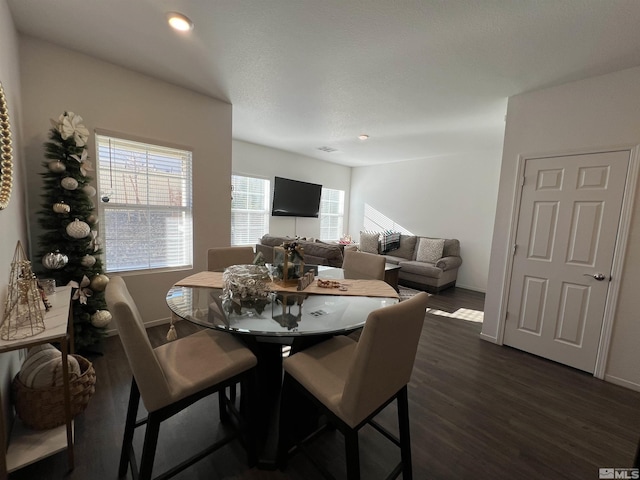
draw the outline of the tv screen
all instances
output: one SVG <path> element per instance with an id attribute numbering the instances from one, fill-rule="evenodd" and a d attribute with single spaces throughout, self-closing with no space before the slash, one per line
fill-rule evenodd
<path id="1" fill-rule="evenodd" d="M 272 206 L 272 216 L 279 216 L 310 217 L 319 217 L 320 201 L 322 185 L 277 177 L 275 176 L 273 201 Z"/>

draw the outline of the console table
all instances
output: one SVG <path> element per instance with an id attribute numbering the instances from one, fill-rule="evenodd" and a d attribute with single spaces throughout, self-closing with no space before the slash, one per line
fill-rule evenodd
<path id="1" fill-rule="evenodd" d="M 37 345 L 54 342 L 59 342 L 61 347 L 64 384 L 65 388 L 65 405 L 66 421 L 64 425 L 48 430 L 31 430 L 24 427 L 18 419 L 13 422 L 13 426 L 7 438 L 5 420 L 7 416 L 4 412 L 0 412 L 0 447 L 3 451 L 0 455 L 0 480 L 6 480 L 8 473 L 33 463 L 67 448 L 69 470 L 74 469 L 73 440 L 73 428 L 71 414 L 68 365 L 67 358 L 70 349 L 73 349 L 71 311 L 71 287 L 65 286 L 56 288 L 56 293 L 48 297 L 52 307 L 44 316 L 45 330 L 38 335 L 18 340 L 0 340 L 0 353 L 29 348 Z M 0 405 L 4 404 L 0 397 Z"/>

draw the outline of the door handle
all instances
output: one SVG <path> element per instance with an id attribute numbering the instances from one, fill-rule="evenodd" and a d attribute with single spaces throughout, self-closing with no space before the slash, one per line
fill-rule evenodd
<path id="1" fill-rule="evenodd" d="M 606 276 L 604 274 L 600 273 L 595 273 L 597 274 L 583 274 L 583 276 L 586 276 L 591 277 L 598 281 L 602 281 L 605 280 Z"/>

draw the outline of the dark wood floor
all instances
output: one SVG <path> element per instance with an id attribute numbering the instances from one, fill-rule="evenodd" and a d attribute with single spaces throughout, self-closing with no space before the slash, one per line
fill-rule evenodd
<path id="1" fill-rule="evenodd" d="M 589 375 L 510 348 L 497 346 L 479 339 L 481 324 L 456 318 L 458 309 L 483 311 L 484 295 L 461 289 L 451 289 L 431 297 L 430 307 L 445 314 L 427 314 L 409 392 L 414 475 L 418 479 L 597 479 L 599 467 L 631 467 L 640 430 L 640 394 L 596 379 Z M 86 411 L 76 418 L 76 469 L 67 476 L 65 452 L 10 474 L 12 480 L 58 479 L 87 480 L 115 479 L 130 379 L 129 368 L 118 338 L 111 337 L 106 340 L 104 356 L 92 358 L 97 374 L 97 390 Z M 176 477 L 180 479 L 298 479 L 313 480 L 323 478 L 303 455 L 294 457 L 285 471 L 263 471 L 246 468 L 244 452 L 238 444 L 232 444 Z M 219 431 L 216 400 L 212 398 L 195 405 L 193 409 L 179 415 L 161 429 L 161 442 L 156 460 L 157 472 L 163 470 L 175 459 L 185 457 L 190 448 L 197 446 Z M 361 431 L 360 449 L 363 479 L 383 478 L 399 457 L 395 448 L 369 426 Z M 330 432 L 310 449 L 338 477 L 344 477 L 343 442 L 339 432 Z M 380 423 L 395 431 L 395 407 L 391 406 L 378 417 Z M 167 326 L 149 329 L 153 343 L 164 341 Z M 182 335 L 195 328 L 181 321 L 177 327 Z"/>

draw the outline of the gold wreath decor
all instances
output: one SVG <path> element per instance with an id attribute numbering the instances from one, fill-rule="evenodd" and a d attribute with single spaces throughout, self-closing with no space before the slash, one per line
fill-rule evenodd
<path id="1" fill-rule="evenodd" d="M 9 204 L 12 188 L 13 169 L 12 160 L 12 143 L 9 117 L 9 113 L 2 85 L 0 83 L 0 210 L 5 209 Z"/>

